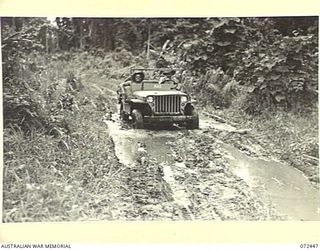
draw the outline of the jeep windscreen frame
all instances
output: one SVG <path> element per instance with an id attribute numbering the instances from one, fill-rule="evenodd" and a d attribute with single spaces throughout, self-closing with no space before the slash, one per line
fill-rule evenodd
<path id="1" fill-rule="evenodd" d="M 144 71 L 182 71 L 182 69 L 180 68 L 136 68 L 132 67 L 134 68 L 130 68 L 130 74 L 132 74 L 136 72 L 137 71 L 143 72 Z"/>
<path id="2" fill-rule="evenodd" d="M 169 84 L 164 83 L 160 84 L 159 83 L 158 81 L 145 80 L 140 83 L 137 83 L 131 82 L 131 88 L 135 90 L 132 91 L 165 91 L 176 90 L 177 84 L 176 84 L 172 82 Z"/>
<path id="3" fill-rule="evenodd" d="M 146 91 L 165 91 L 176 90 L 176 87 L 178 85 L 173 83 L 173 82 L 170 84 L 162 83 L 164 84 L 159 84 L 157 81 L 156 83 L 144 82 L 143 80 L 142 85 L 143 83 L 142 89 Z"/>

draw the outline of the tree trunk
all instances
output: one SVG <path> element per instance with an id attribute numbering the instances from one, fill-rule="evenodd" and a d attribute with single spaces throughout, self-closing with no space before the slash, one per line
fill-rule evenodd
<path id="1" fill-rule="evenodd" d="M 147 48 L 147 55 L 148 67 L 150 67 L 150 34 L 151 26 L 149 22 L 148 23 L 148 33 Z"/>

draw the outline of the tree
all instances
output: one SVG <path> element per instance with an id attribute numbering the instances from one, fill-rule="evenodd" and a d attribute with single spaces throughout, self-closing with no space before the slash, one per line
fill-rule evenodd
<path id="1" fill-rule="evenodd" d="M 18 125 L 24 129 L 29 130 L 33 127 L 41 126 L 41 118 L 38 112 L 39 108 L 38 103 L 38 96 L 36 91 L 39 87 L 39 83 L 34 78 L 30 77 L 32 71 L 38 70 L 37 65 L 33 60 L 32 53 L 40 52 L 44 52 L 45 48 L 42 43 L 43 29 L 47 24 L 45 19 L 41 18 L 30 18 L 8 19 L 2 18 L 2 31 L 2 47 L 3 69 L 3 103 L 4 125 L 6 127 L 9 123 Z"/>

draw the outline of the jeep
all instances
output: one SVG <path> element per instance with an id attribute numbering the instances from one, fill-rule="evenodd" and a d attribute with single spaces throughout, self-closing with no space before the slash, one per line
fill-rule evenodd
<path id="1" fill-rule="evenodd" d="M 130 77 L 120 84 L 117 92 L 118 98 L 120 117 L 122 120 L 127 121 L 131 120 L 134 128 L 139 129 L 144 128 L 146 124 L 165 123 L 184 125 L 189 129 L 199 129 L 199 118 L 194 106 L 195 102 L 189 95 L 179 90 L 178 80 L 172 79 L 173 76 L 178 69 L 160 68 L 131 68 L 130 73 Z"/>

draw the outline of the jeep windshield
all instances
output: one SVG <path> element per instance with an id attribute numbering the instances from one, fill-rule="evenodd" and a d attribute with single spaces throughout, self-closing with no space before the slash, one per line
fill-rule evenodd
<path id="1" fill-rule="evenodd" d="M 173 90 L 177 89 L 178 83 L 175 77 L 176 73 L 180 71 L 180 69 L 174 68 L 131 68 L 130 70 L 130 74 L 132 75 L 139 74 L 143 74 L 143 78 L 145 79 L 140 82 L 134 81 L 133 80 L 131 85 L 134 89 L 138 90 L 149 90 L 166 91 Z"/>

